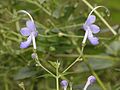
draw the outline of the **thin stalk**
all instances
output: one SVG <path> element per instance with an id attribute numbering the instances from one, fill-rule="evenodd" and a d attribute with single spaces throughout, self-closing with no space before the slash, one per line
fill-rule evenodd
<path id="1" fill-rule="evenodd" d="M 67 90 L 67 87 L 64 87 L 64 90 Z"/>
<path id="2" fill-rule="evenodd" d="M 81 55 L 79 55 L 77 59 L 68 66 L 62 73 L 62 74 L 69 70 L 74 64 L 80 60 L 82 61 L 83 60 L 79 58 L 81 58 Z"/>
<path id="3" fill-rule="evenodd" d="M 59 66 L 57 64 L 56 71 L 56 89 L 59 90 L 59 70 L 58 72 Z M 57 62 L 58 62 L 58 61 L 57 60 Z"/>
<path id="4" fill-rule="evenodd" d="M 24 1 L 35 5 L 42 9 L 47 15 L 52 16 L 51 12 L 50 12 L 40 4 L 34 1 L 30 0 L 22 0 Z"/>
<path id="5" fill-rule="evenodd" d="M 83 60 L 79 58 L 83 57 L 82 56 L 82 55 L 81 51 L 79 47 L 78 48 L 77 44 L 73 38 L 71 38 L 72 43 L 76 46 L 77 46 L 77 47 L 76 48 L 79 54 L 80 54 L 77 59 L 68 66 L 62 73 L 62 74 L 69 70 L 76 62 L 81 61 Z M 71 33 L 73 32 L 68 32 Z"/>
<path id="6" fill-rule="evenodd" d="M 32 32 L 32 37 L 33 47 L 36 51 L 36 44 L 35 37 Z"/>
<path id="7" fill-rule="evenodd" d="M 70 90 L 72 90 L 72 83 L 70 83 Z"/>
<path id="8" fill-rule="evenodd" d="M 6 78 L 6 76 L 4 81 L 6 82 L 4 82 L 5 88 L 5 90 L 9 90 L 8 87 L 8 83 Z"/>
<path id="9" fill-rule="evenodd" d="M 83 90 L 87 90 L 87 89 L 90 84 L 90 83 L 87 82 L 85 85 L 85 88 L 84 86 Z"/>
<path id="10" fill-rule="evenodd" d="M 29 15 L 31 14 L 24 10 L 19 10 L 18 13 L 23 13 L 28 15 L 32 22 L 34 22 L 34 21 L 31 15 Z"/>
<path id="11" fill-rule="evenodd" d="M 119 60 L 119 58 L 115 57 L 117 58 L 109 56 L 104 56 L 103 58 L 103 55 L 84 55 L 85 58 L 97 58 L 99 60 L 100 59 L 113 60 Z M 59 57 L 67 57 L 71 58 L 72 56 L 72 58 L 80 56 L 77 54 L 59 54 L 54 56 Z"/>
<path id="12" fill-rule="evenodd" d="M 86 30 L 82 43 L 83 44 L 85 44 L 88 37 L 88 32 L 89 34 L 88 30 Z"/>
<path id="13" fill-rule="evenodd" d="M 15 22 L 16 28 L 16 30 L 19 31 L 20 29 L 19 22 L 17 21 Z M 16 9 L 13 9 L 13 13 L 17 16 L 17 14 Z"/>
<path id="14" fill-rule="evenodd" d="M 79 27 L 83 25 L 83 23 L 79 23 L 81 24 L 75 24 L 62 27 L 57 27 L 60 29 L 67 29 L 72 28 Z"/>
<path id="15" fill-rule="evenodd" d="M 59 77 L 56 77 L 56 90 L 59 90 Z"/>
<path id="16" fill-rule="evenodd" d="M 35 60 L 39 67 L 40 66 L 42 68 L 47 72 L 54 77 L 56 77 L 53 73 L 43 66 L 38 60 L 39 59 L 35 59 Z"/>
<path id="17" fill-rule="evenodd" d="M 94 13 L 95 11 L 95 13 L 102 21 L 110 30 L 114 35 L 117 35 L 116 31 L 114 30 L 113 29 L 107 22 L 99 13 L 99 12 L 95 10 Z M 90 9 L 94 9 L 92 5 L 86 0 L 82 0 Z"/>
<path id="18" fill-rule="evenodd" d="M 25 90 L 25 88 L 21 88 L 24 90 Z"/>
<path id="19" fill-rule="evenodd" d="M 59 36 L 57 35 L 59 34 L 51 35 L 46 35 L 38 34 L 38 36 L 43 37 L 50 38 Z"/>

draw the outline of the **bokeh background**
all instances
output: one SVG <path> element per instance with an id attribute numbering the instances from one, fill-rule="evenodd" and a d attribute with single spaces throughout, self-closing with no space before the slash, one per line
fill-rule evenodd
<path id="1" fill-rule="evenodd" d="M 26 90 L 55 90 L 55 79 L 51 77 L 41 68 L 35 66 L 35 61 L 31 57 L 32 51 L 32 45 L 26 49 L 20 49 L 20 42 L 27 39 L 21 35 L 19 31 L 21 27 L 25 26 L 25 21 L 29 19 L 29 17 L 23 14 L 19 14 L 16 12 L 22 9 L 28 11 L 33 17 L 35 21 L 39 34 L 37 38 L 37 52 L 42 63 L 46 67 L 55 74 L 55 69 L 53 64 L 57 59 L 61 63 L 59 71 L 61 72 L 71 63 L 78 57 L 80 48 L 81 48 L 81 44 L 84 34 L 84 30 L 82 29 L 82 25 L 85 21 L 91 9 L 80 0 L 0 0 L 0 90 L 22 90 L 19 85 L 23 81 Z M 110 16 L 108 17 L 104 9 L 99 9 L 98 11 L 118 34 L 117 36 L 114 36 L 102 21 L 97 17 L 96 24 L 100 26 L 101 32 L 97 35 L 100 39 L 100 44 L 96 46 L 92 46 L 88 41 L 84 51 L 86 60 L 88 61 L 88 63 L 96 73 L 107 89 L 108 90 L 120 90 L 120 35 L 119 37 L 120 31 L 120 0 L 88 0 L 90 4 L 94 7 L 100 5 L 107 7 L 110 11 Z M 92 74 L 91 70 L 88 67 L 84 62 L 78 62 L 69 70 L 63 78 L 71 82 L 73 86 L 73 90 L 81 90 L 86 81 L 88 76 Z M 103 90 L 97 82 L 87 90 Z"/>

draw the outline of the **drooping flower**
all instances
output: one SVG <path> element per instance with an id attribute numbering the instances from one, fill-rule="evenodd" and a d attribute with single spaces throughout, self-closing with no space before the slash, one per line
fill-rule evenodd
<path id="1" fill-rule="evenodd" d="M 21 48 L 27 48 L 31 43 L 32 42 L 33 42 L 33 46 L 35 50 L 36 48 L 35 38 L 38 34 L 37 30 L 36 32 L 36 27 L 33 21 L 29 20 L 26 22 L 26 27 L 21 28 L 20 33 L 24 36 L 28 36 L 27 41 L 25 41 L 21 42 L 20 47 Z"/>
<path id="2" fill-rule="evenodd" d="M 89 76 L 87 81 L 85 85 L 83 90 L 87 90 L 88 86 L 93 84 L 96 80 L 96 78 L 95 77 L 91 75 L 92 76 Z"/>
<path id="3" fill-rule="evenodd" d="M 88 38 L 91 44 L 95 45 L 99 44 L 99 40 L 98 42 L 99 39 L 92 34 L 94 34 L 98 33 L 100 30 L 100 28 L 96 25 L 94 23 L 96 19 L 96 16 L 94 15 L 89 15 L 86 21 L 83 26 L 83 28 L 85 31 L 85 35 L 82 43 L 84 44 L 85 43 L 87 38 Z"/>
<path id="4" fill-rule="evenodd" d="M 60 84 L 61 84 L 62 88 L 65 90 L 67 89 L 68 83 L 66 80 L 62 80 Z"/>

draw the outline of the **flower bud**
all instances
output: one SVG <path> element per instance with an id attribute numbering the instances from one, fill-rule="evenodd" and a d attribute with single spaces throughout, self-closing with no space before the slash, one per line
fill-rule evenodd
<path id="1" fill-rule="evenodd" d="M 89 76 L 87 81 L 85 85 L 83 90 L 87 90 L 88 86 L 93 84 L 96 80 L 96 78 L 95 77 L 91 75 L 92 76 Z"/>
<path id="2" fill-rule="evenodd" d="M 89 76 L 88 79 L 88 81 L 91 83 L 89 84 L 93 84 L 96 80 L 97 79 L 93 76 Z"/>
<path id="3" fill-rule="evenodd" d="M 62 88 L 65 90 L 67 89 L 68 83 L 66 80 L 62 80 L 60 84 L 61 84 Z"/>
<path id="4" fill-rule="evenodd" d="M 36 53 L 32 53 L 31 57 L 34 59 L 37 59 L 38 58 Z"/>

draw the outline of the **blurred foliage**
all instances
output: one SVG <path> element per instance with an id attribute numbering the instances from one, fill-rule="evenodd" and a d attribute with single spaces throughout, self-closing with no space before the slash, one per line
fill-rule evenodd
<path id="1" fill-rule="evenodd" d="M 23 82 L 26 90 L 55 90 L 55 80 L 49 75 L 41 68 L 36 66 L 35 61 L 31 59 L 32 50 L 32 46 L 26 49 L 20 49 L 19 46 L 20 42 L 26 38 L 21 36 L 19 32 L 21 27 L 25 25 L 25 21 L 28 20 L 27 16 L 22 14 L 18 14 L 17 11 L 23 9 L 28 11 L 33 17 L 35 21 L 39 34 L 37 38 L 37 51 L 43 65 L 50 69 L 54 74 L 55 72 L 54 64 L 50 62 L 56 62 L 58 59 L 60 63 L 60 72 L 62 72 L 79 54 L 78 50 L 81 46 L 81 42 L 83 38 L 84 32 L 82 29 L 82 25 L 86 19 L 88 14 L 91 10 L 80 0 L 0 0 L 0 44 L 1 42 L 0 49 L 0 90 L 21 90 L 19 86 L 20 83 Z M 117 36 L 113 36 L 107 27 L 103 24 L 99 18 L 98 18 L 96 23 L 101 27 L 101 31 L 98 36 L 100 39 L 100 44 L 96 46 L 92 46 L 88 41 L 84 51 L 85 57 L 88 62 L 95 71 L 102 81 L 108 90 L 120 90 L 120 32 L 120 4 L 119 6 L 120 0 L 88 0 L 94 6 L 99 5 L 103 5 L 107 7 L 111 12 L 111 16 L 107 17 L 103 9 L 98 10 L 101 14 L 110 24 L 118 34 Z M 91 75 L 91 71 L 88 68 L 84 62 L 80 63 L 76 63 L 66 74 L 63 78 L 67 79 L 73 83 L 73 89 L 78 90 L 82 88 L 85 83 L 88 76 Z M 96 84 L 90 87 L 89 90 L 101 90 L 101 88 L 97 82 Z"/>

